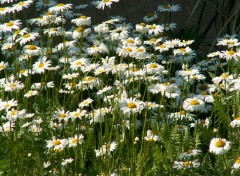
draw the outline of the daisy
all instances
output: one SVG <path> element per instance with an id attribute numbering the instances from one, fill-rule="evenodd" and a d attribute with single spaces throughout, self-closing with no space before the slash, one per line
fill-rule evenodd
<path id="1" fill-rule="evenodd" d="M 205 102 L 203 100 L 195 98 L 186 98 L 188 99 L 184 100 L 183 105 L 183 109 L 186 109 L 184 110 L 192 112 L 197 111 L 202 111 L 205 107 Z"/>
<path id="2" fill-rule="evenodd" d="M 9 65 L 7 61 L 6 63 L 2 61 L 0 63 L 0 71 L 3 70 L 8 67 L 8 66 Z"/>
<path id="3" fill-rule="evenodd" d="M 238 127 L 240 127 L 240 117 L 236 117 L 233 121 L 230 122 L 230 126 L 233 128 Z"/>
<path id="4" fill-rule="evenodd" d="M 38 38 L 40 36 L 39 33 L 27 33 L 25 34 L 19 38 L 15 40 L 17 41 L 15 42 L 19 42 L 20 44 L 21 45 L 22 45 L 30 41 L 33 41 L 37 39 L 35 38 Z"/>
<path id="5" fill-rule="evenodd" d="M 196 115 L 190 114 L 191 113 L 184 111 L 186 110 L 181 110 L 178 112 L 170 113 L 168 116 L 168 118 L 175 120 L 187 120 L 191 121 L 194 120 L 194 116 Z"/>
<path id="6" fill-rule="evenodd" d="M 196 126 L 199 126 L 204 128 L 208 128 L 210 124 L 210 122 L 209 118 L 205 118 L 207 119 L 201 119 L 195 120 L 195 122 L 194 123 L 190 123 L 189 126 L 192 128 Z"/>
<path id="7" fill-rule="evenodd" d="M 108 24 L 104 23 L 97 25 L 94 27 L 94 31 L 99 34 L 105 34 L 109 32 L 109 28 Z"/>
<path id="8" fill-rule="evenodd" d="M 178 4 L 176 5 L 172 5 L 168 4 L 170 5 L 164 5 L 166 6 L 160 5 L 158 7 L 158 11 L 161 12 L 176 12 L 180 10 L 181 10 L 181 8 Z"/>
<path id="9" fill-rule="evenodd" d="M 106 7 L 111 8 L 112 3 L 115 2 L 119 2 L 119 0 L 98 0 L 100 1 L 96 1 L 92 2 L 94 6 L 95 4 L 96 8 L 104 10 L 105 6 L 108 6 Z"/>
<path id="10" fill-rule="evenodd" d="M 115 29 L 110 31 L 110 38 L 113 40 L 118 40 L 123 39 L 123 40 L 128 38 L 129 36 L 129 28 L 125 26 L 120 26 Z"/>
<path id="11" fill-rule="evenodd" d="M 217 45 L 228 46 L 228 48 L 232 48 L 235 47 L 240 46 L 240 42 L 237 41 L 239 40 L 235 38 L 233 39 L 226 39 L 218 41 Z"/>
<path id="12" fill-rule="evenodd" d="M 11 8 L 9 7 L 1 7 L 0 10 L 0 16 L 7 16 L 5 15 L 11 12 Z"/>
<path id="13" fill-rule="evenodd" d="M 165 44 L 156 44 L 154 47 L 155 50 L 160 52 L 161 53 L 165 51 L 167 51 L 171 48 L 167 45 Z"/>
<path id="14" fill-rule="evenodd" d="M 209 148 L 209 152 L 213 153 L 217 155 L 225 154 L 230 148 L 230 144 L 232 143 L 223 138 L 213 138 L 210 143 Z"/>
<path id="15" fill-rule="evenodd" d="M 132 114 L 137 113 L 142 113 L 140 112 L 144 109 L 145 103 L 139 100 L 137 100 L 134 98 L 125 98 L 121 99 L 120 103 L 120 107 L 124 114 L 129 114 L 134 113 Z"/>
<path id="16" fill-rule="evenodd" d="M 34 96 L 38 94 L 38 91 L 34 90 L 32 90 L 28 91 L 25 95 L 24 93 L 24 97 L 28 98 Z"/>
<path id="17" fill-rule="evenodd" d="M 158 136 L 155 134 L 154 133 L 152 130 L 147 130 L 147 136 L 144 137 L 144 141 L 145 140 L 149 142 L 153 142 L 158 141 L 160 140 L 159 136 Z"/>
<path id="18" fill-rule="evenodd" d="M 174 161 L 174 166 L 172 167 L 178 170 L 192 168 L 196 168 L 200 166 L 200 162 L 198 160 L 195 160 L 191 161 Z"/>
<path id="19" fill-rule="evenodd" d="M 63 166 L 67 165 L 68 164 L 73 162 L 73 159 L 71 158 L 67 159 L 63 159 L 63 160 L 61 164 Z"/>
<path id="20" fill-rule="evenodd" d="M 19 30 L 21 25 L 22 24 L 20 20 L 13 20 L 15 21 L 10 21 L 6 23 L 0 25 L 0 32 L 12 32 L 14 30 Z"/>
<path id="21" fill-rule="evenodd" d="M 13 100 L 5 101 L 1 101 L 1 98 L 0 100 L 0 110 L 6 109 L 5 110 L 7 111 L 13 107 L 19 106 L 18 105 L 17 100 L 11 99 Z"/>
<path id="22" fill-rule="evenodd" d="M 52 149 L 56 151 L 61 151 L 67 146 L 68 142 L 68 140 L 66 139 L 59 139 L 54 136 L 52 139 L 53 140 L 49 140 L 45 141 L 47 142 L 47 147 L 48 149 Z"/>
<path id="23" fill-rule="evenodd" d="M 179 158 L 180 160 L 188 158 L 191 158 L 196 156 L 202 153 L 202 150 L 198 149 L 192 149 L 194 150 L 189 150 L 181 154 L 180 154 Z"/>
<path id="24" fill-rule="evenodd" d="M 52 118 L 57 119 L 60 121 L 58 122 L 64 121 L 65 122 L 69 122 L 67 121 L 71 118 L 70 117 L 69 111 L 65 111 L 64 109 L 60 109 L 56 111 L 54 117 Z"/>
<path id="25" fill-rule="evenodd" d="M 84 100 L 80 103 L 79 103 L 78 107 L 79 106 L 80 108 L 87 107 L 93 102 L 93 99 L 89 98 L 88 98 Z"/>
<path id="26" fill-rule="evenodd" d="M 232 60 L 233 59 L 238 62 L 239 60 L 240 55 L 240 51 L 237 52 L 232 49 L 231 50 L 223 51 L 219 54 L 220 58 L 222 58 L 226 59 L 226 61 Z"/>
<path id="27" fill-rule="evenodd" d="M 6 133 L 7 131 L 7 133 L 13 131 L 15 126 L 15 122 L 9 121 L 1 125 L 0 132 L 2 132 Z"/>
<path id="28" fill-rule="evenodd" d="M 235 161 L 235 164 L 234 162 L 232 169 L 234 170 L 232 171 L 239 170 L 240 168 L 240 157 L 238 157 Z"/>
<path id="29" fill-rule="evenodd" d="M 78 135 L 80 134 L 76 135 L 73 137 L 68 138 L 68 147 L 75 147 L 79 144 L 82 144 L 83 142 L 84 136 L 82 134 Z"/>
<path id="30" fill-rule="evenodd" d="M 8 79 L 4 84 L 4 88 L 6 92 L 11 92 L 18 91 L 24 88 L 25 87 L 23 83 L 19 81 L 12 79 Z"/>
<path id="31" fill-rule="evenodd" d="M 12 10 L 13 12 L 16 11 L 18 12 L 23 10 L 24 9 L 28 8 L 33 2 L 32 0 L 28 0 L 26 1 L 21 1 L 18 3 L 13 5 Z"/>
<path id="32" fill-rule="evenodd" d="M 148 13 L 145 17 L 144 15 L 143 20 L 147 23 L 148 23 L 152 22 L 158 18 L 157 13 L 155 12 L 153 13 Z"/>
<path id="33" fill-rule="evenodd" d="M 73 39 L 79 39 L 83 37 L 83 38 L 88 36 L 90 34 L 91 30 L 90 28 L 85 29 L 82 27 L 78 27 L 75 31 L 74 29 L 73 35 Z"/>
<path id="34" fill-rule="evenodd" d="M 134 49 L 133 47 L 121 46 L 123 47 L 119 47 L 116 49 L 116 53 L 119 55 L 117 56 L 128 57 L 128 56 L 133 57 L 134 55 L 134 51 L 133 53 Z"/>
<path id="35" fill-rule="evenodd" d="M 28 54 L 30 57 L 37 56 L 41 54 L 42 53 L 42 49 L 39 47 L 35 45 L 26 45 L 25 47 L 24 45 L 23 51 L 24 49 L 24 53 Z"/>
<path id="36" fill-rule="evenodd" d="M 66 79 L 71 80 L 78 77 L 79 75 L 79 73 L 66 73 L 68 74 L 63 74 L 62 79 Z"/>
<path id="37" fill-rule="evenodd" d="M 122 39 L 121 41 L 123 46 L 133 47 L 140 46 L 142 43 L 141 39 L 139 37 L 133 38 L 129 37 L 128 39 Z"/>
<path id="38" fill-rule="evenodd" d="M 77 25 L 78 27 L 83 26 L 90 26 L 91 24 L 91 17 L 83 16 L 84 15 L 80 16 L 80 17 L 76 19 L 72 19 L 71 22 Z"/>
<path id="39" fill-rule="evenodd" d="M 49 8 L 48 10 L 51 12 L 58 14 L 59 13 L 63 13 L 67 11 L 72 8 L 72 4 L 66 4 L 60 3 L 54 6 Z"/>
<path id="40" fill-rule="evenodd" d="M 30 87 L 33 89 L 40 89 L 44 88 L 45 89 L 50 88 L 54 88 L 54 84 L 52 80 L 51 82 L 44 83 L 46 82 L 35 83 Z"/>
<path id="41" fill-rule="evenodd" d="M 87 111 L 85 110 L 80 110 L 78 107 L 78 109 L 72 112 L 70 112 L 70 115 L 71 119 L 76 120 L 77 119 L 81 119 L 86 115 Z"/>
<path id="42" fill-rule="evenodd" d="M 178 43 L 179 48 L 180 47 L 185 47 L 192 44 L 194 41 L 195 40 L 184 40 Z"/>
<path id="43" fill-rule="evenodd" d="M 50 12 L 46 12 L 43 16 L 42 19 L 43 17 L 43 22 L 47 24 L 49 24 L 55 21 L 57 17 L 56 15 L 49 11 Z"/>
<path id="44" fill-rule="evenodd" d="M 33 64 L 33 71 L 36 73 L 41 74 L 45 72 L 45 70 L 47 70 L 51 64 L 51 61 L 46 59 L 48 58 L 46 57 L 41 57 L 43 58 L 39 58 L 38 61 Z"/>
<path id="45" fill-rule="evenodd" d="M 167 23 L 163 25 L 165 31 L 167 31 L 172 30 L 176 28 L 176 23 L 172 23 L 174 22 L 170 23 Z"/>
<path id="46" fill-rule="evenodd" d="M 153 25 L 148 25 L 146 26 L 148 30 L 148 33 L 149 35 L 154 34 L 156 36 L 163 32 L 164 28 L 164 27 L 160 25 L 152 24 Z"/>
<path id="47" fill-rule="evenodd" d="M 145 34 L 148 30 L 147 25 L 144 23 L 138 23 L 140 24 L 136 24 L 136 31 L 142 34 Z"/>
<path id="48" fill-rule="evenodd" d="M 56 2 L 53 0 L 38 0 L 35 5 L 37 9 L 41 10 L 39 9 L 43 8 L 48 8 L 56 5 Z"/>
<path id="49" fill-rule="evenodd" d="M 116 149 L 117 145 L 118 144 L 114 141 L 109 144 L 106 143 L 99 148 L 100 149 L 95 150 L 96 156 L 97 157 L 103 156 L 107 154 L 110 155 L 111 153 L 112 152 Z"/>
<path id="50" fill-rule="evenodd" d="M 49 36 L 62 36 L 64 32 L 61 27 L 57 27 L 57 28 L 43 29 L 43 34 L 47 35 L 46 34 Z"/>
<path id="51" fill-rule="evenodd" d="M 145 68 L 147 73 L 150 74 L 163 74 L 161 73 L 165 70 L 164 66 L 160 65 L 155 62 L 153 62 L 148 64 L 145 66 Z"/>
<path id="52" fill-rule="evenodd" d="M 103 43 L 100 44 L 91 46 L 90 48 L 87 48 L 87 50 L 89 54 L 95 56 L 101 53 L 101 54 L 109 52 L 108 51 L 108 50 L 107 46 Z"/>

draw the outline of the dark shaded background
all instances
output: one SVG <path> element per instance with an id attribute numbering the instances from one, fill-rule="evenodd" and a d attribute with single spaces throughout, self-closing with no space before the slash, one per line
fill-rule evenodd
<path id="1" fill-rule="evenodd" d="M 157 11 L 157 5 L 166 5 L 170 3 L 174 4 L 178 4 L 181 6 L 181 10 L 178 12 L 172 13 L 172 21 L 177 24 L 177 29 L 172 33 L 172 37 L 183 39 L 193 39 L 196 41 L 195 44 L 194 49 L 198 49 L 200 53 L 209 52 L 212 47 L 216 41 L 216 38 L 226 33 L 236 33 L 235 29 L 231 29 L 231 20 L 228 26 L 224 26 L 226 22 L 229 17 L 227 11 L 235 10 L 236 11 L 240 10 L 240 0 L 121 0 L 118 2 L 112 4 L 110 11 L 110 15 L 113 16 L 118 15 L 126 18 L 128 22 L 133 24 L 134 27 L 136 23 L 143 22 L 143 17 L 147 14 L 151 12 Z M 62 0 L 58 2 L 71 3 L 75 5 L 86 4 L 90 4 L 85 10 L 84 8 L 83 14 L 92 18 L 92 24 L 97 24 L 103 21 L 107 20 L 107 13 L 105 9 L 101 10 L 97 9 L 94 5 L 90 5 L 91 0 Z M 164 14 L 160 13 L 157 21 L 158 25 L 163 23 Z"/>

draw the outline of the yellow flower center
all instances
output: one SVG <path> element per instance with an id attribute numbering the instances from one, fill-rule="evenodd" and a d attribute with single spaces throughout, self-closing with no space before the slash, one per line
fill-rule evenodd
<path id="1" fill-rule="evenodd" d="M 235 163 L 240 164 L 240 157 L 238 157 L 236 161 L 235 162 Z"/>
<path id="2" fill-rule="evenodd" d="M 110 2 L 110 0 L 104 0 L 104 3 L 106 3 Z"/>
<path id="3" fill-rule="evenodd" d="M 75 144 L 79 141 L 77 140 L 79 139 L 76 138 L 72 139 L 71 143 L 72 141 L 72 144 Z"/>
<path id="4" fill-rule="evenodd" d="M 0 8 L 0 11 L 4 11 L 6 9 L 4 8 Z"/>
<path id="5" fill-rule="evenodd" d="M 46 12 L 45 15 L 53 15 L 53 13 L 51 12 Z"/>
<path id="6" fill-rule="evenodd" d="M 130 71 L 134 72 L 138 70 L 136 67 L 134 67 L 130 69 L 132 70 Z"/>
<path id="7" fill-rule="evenodd" d="M 10 104 L 6 104 L 5 107 L 6 108 L 10 108 Z"/>
<path id="8" fill-rule="evenodd" d="M 183 162 L 183 166 L 186 167 L 188 167 L 192 164 L 190 162 L 186 161 L 187 162 Z"/>
<path id="9" fill-rule="evenodd" d="M 78 117 L 80 114 L 81 113 L 75 112 L 74 115 L 76 117 Z"/>
<path id="10" fill-rule="evenodd" d="M 65 118 L 66 116 L 66 114 L 62 113 L 60 113 L 59 116 L 61 118 Z"/>
<path id="11" fill-rule="evenodd" d="M 15 83 L 11 83 L 10 86 L 12 88 L 16 87 L 16 84 Z"/>
<path id="12" fill-rule="evenodd" d="M 90 76 L 85 79 L 86 81 L 90 81 L 94 80 L 94 77 Z"/>
<path id="13" fill-rule="evenodd" d="M 196 100 L 191 100 L 190 103 L 190 105 L 198 105 L 200 103 Z"/>
<path id="14" fill-rule="evenodd" d="M 231 56 L 235 54 L 235 51 L 231 50 L 227 52 L 229 56 L 230 54 Z"/>
<path id="15" fill-rule="evenodd" d="M 64 6 L 64 4 L 62 3 L 55 5 L 59 7 Z"/>
<path id="16" fill-rule="evenodd" d="M 186 111 L 182 110 L 180 110 L 179 113 L 181 115 L 185 115 L 186 113 Z"/>
<path id="17" fill-rule="evenodd" d="M 156 26 L 152 25 L 148 27 L 151 29 L 156 29 Z"/>
<path id="18" fill-rule="evenodd" d="M 78 61 L 74 64 L 78 66 L 82 65 L 84 64 L 80 61 Z"/>
<path id="19" fill-rule="evenodd" d="M 26 3 L 24 2 L 19 2 L 18 5 L 20 6 L 22 6 Z"/>
<path id="20" fill-rule="evenodd" d="M 15 24 L 11 21 L 6 24 L 8 28 L 9 27 L 10 27 L 14 25 Z"/>
<path id="21" fill-rule="evenodd" d="M 152 42 L 156 42 L 158 40 L 156 38 L 152 38 L 148 41 Z"/>
<path id="22" fill-rule="evenodd" d="M 71 82 L 69 84 L 70 87 L 74 87 L 76 84 L 77 83 Z"/>
<path id="23" fill-rule="evenodd" d="M 236 117 L 235 121 L 236 120 L 240 120 L 240 117 Z"/>
<path id="24" fill-rule="evenodd" d="M 170 83 L 169 82 L 165 82 L 161 84 L 164 86 L 170 86 Z"/>
<path id="25" fill-rule="evenodd" d="M 148 13 L 147 16 L 149 18 L 153 17 L 153 13 Z"/>
<path id="26" fill-rule="evenodd" d="M 218 140 L 215 144 L 216 147 L 220 148 L 225 146 L 225 142 L 224 141 L 220 139 L 221 140 Z"/>
<path id="27" fill-rule="evenodd" d="M 159 66 L 157 64 L 153 63 L 151 65 L 150 63 L 150 68 L 157 68 Z"/>
<path id="28" fill-rule="evenodd" d="M 194 152 L 191 150 L 189 150 L 185 153 L 190 154 Z"/>
<path id="29" fill-rule="evenodd" d="M 0 69 L 3 69 L 3 65 L 1 63 L 0 65 Z"/>
<path id="30" fill-rule="evenodd" d="M 53 143 L 54 146 L 57 146 L 61 144 L 61 141 L 59 140 L 55 140 Z"/>
<path id="31" fill-rule="evenodd" d="M 39 65 L 38 63 L 38 68 L 43 68 L 44 67 L 44 63 L 40 63 Z"/>
<path id="32" fill-rule="evenodd" d="M 29 38 L 30 36 L 30 34 L 26 33 L 28 34 L 23 35 L 23 38 Z"/>
<path id="33" fill-rule="evenodd" d="M 83 31 L 83 27 L 80 27 L 75 30 L 78 32 L 82 32 Z"/>
<path id="34" fill-rule="evenodd" d="M 34 45 L 29 45 L 27 48 L 30 50 L 36 50 L 38 48 Z"/>
<path id="35" fill-rule="evenodd" d="M 127 47 L 126 49 L 125 47 L 125 51 L 128 52 L 132 52 L 132 49 Z"/>
<path id="36" fill-rule="evenodd" d="M 129 104 L 128 102 L 128 108 L 132 109 L 137 107 L 135 103 L 134 102 L 130 102 Z"/>
<path id="37" fill-rule="evenodd" d="M 164 48 L 166 48 L 166 45 L 162 44 L 163 45 L 158 46 L 163 49 Z"/>
<path id="38" fill-rule="evenodd" d="M 81 16 L 78 18 L 83 19 L 87 19 L 87 16 Z"/>
<path id="39" fill-rule="evenodd" d="M 16 115 L 18 111 L 16 110 L 12 110 L 11 113 L 11 115 Z"/>
<path id="40" fill-rule="evenodd" d="M 207 89 L 207 85 L 203 84 L 201 85 L 200 85 L 199 89 L 202 90 L 206 90 Z"/>
<path id="41" fill-rule="evenodd" d="M 169 5 L 165 5 L 164 8 L 166 9 L 170 9 L 172 7 Z"/>
<path id="42" fill-rule="evenodd" d="M 204 91 L 203 92 L 202 90 L 201 95 L 208 95 L 208 92 Z"/>
<path id="43" fill-rule="evenodd" d="M 220 76 L 223 80 L 224 79 L 228 78 L 229 74 L 228 73 L 224 73 Z"/>
<path id="44" fill-rule="evenodd" d="M 49 0 L 44 0 L 44 4 L 49 4 L 50 3 Z"/>
<path id="45" fill-rule="evenodd" d="M 143 23 L 138 24 L 143 27 L 146 27 L 146 25 L 147 24 Z"/>
<path id="46" fill-rule="evenodd" d="M 153 142 L 155 140 L 151 137 L 146 140 L 149 142 Z"/>
<path id="47" fill-rule="evenodd" d="M 127 43 L 134 44 L 134 40 L 133 39 L 129 39 L 128 38 Z"/>
<path id="48" fill-rule="evenodd" d="M 181 48 L 178 50 L 185 53 L 186 51 L 186 49 L 185 48 Z"/>

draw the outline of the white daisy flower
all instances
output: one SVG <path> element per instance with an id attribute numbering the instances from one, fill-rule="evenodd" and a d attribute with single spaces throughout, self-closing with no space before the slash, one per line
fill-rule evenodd
<path id="1" fill-rule="evenodd" d="M 101 0 L 97 1 L 93 1 L 92 4 L 93 4 L 97 7 L 96 8 L 103 10 L 104 10 L 105 6 L 108 6 L 106 7 L 111 8 L 112 3 L 115 2 L 119 2 L 119 0 Z"/>
<path id="2" fill-rule="evenodd" d="M 205 102 L 203 100 L 195 98 L 186 98 L 188 99 L 184 100 L 183 104 L 183 108 L 184 110 L 192 112 L 197 111 L 202 111 L 205 107 Z"/>
<path id="3" fill-rule="evenodd" d="M 144 137 L 144 141 L 145 140 L 149 142 L 153 142 L 158 141 L 160 140 L 159 136 L 158 136 L 155 134 L 154 133 L 152 130 L 147 130 L 147 136 Z"/>
<path id="4" fill-rule="evenodd" d="M 116 149 L 117 145 L 118 144 L 114 141 L 109 144 L 106 143 L 99 148 L 100 149 L 95 150 L 96 156 L 97 157 L 99 157 L 108 154 L 106 155 L 111 155 L 111 151 L 112 152 Z"/>
<path id="5" fill-rule="evenodd" d="M 210 143 L 209 148 L 209 152 L 213 153 L 217 155 L 220 155 L 226 153 L 230 148 L 230 144 L 232 143 L 223 138 L 213 138 Z"/>

